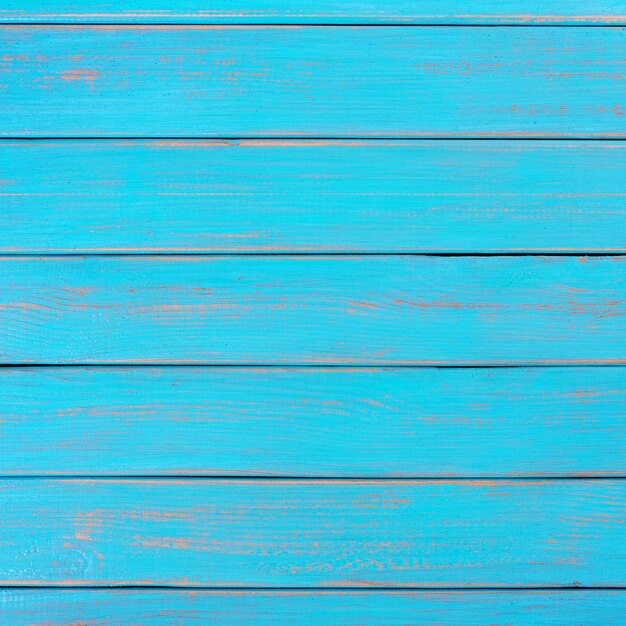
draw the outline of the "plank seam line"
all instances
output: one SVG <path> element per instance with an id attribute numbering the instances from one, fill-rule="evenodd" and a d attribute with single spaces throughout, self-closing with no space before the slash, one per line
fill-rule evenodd
<path id="1" fill-rule="evenodd" d="M 554 136 L 546 135 L 524 136 L 417 136 L 366 136 L 344 135 L 331 136 L 327 135 L 295 135 L 283 136 L 275 135 L 271 136 L 265 135 L 187 135 L 79 135 L 75 136 L 49 135 L 16 136 L 8 135 L 0 135 L 0 144 L 4 142 L 42 142 L 75 141 L 105 141 L 109 142 L 132 141 L 220 141 L 228 142 L 247 141 L 270 141 L 293 142 L 320 141 L 399 142 L 476 141 L 500 141 L 504 142 L 539 141 L 547 142 L 570 141 L 626 142 L 626 131 L 622 137 L 606 137 L 602 135 L 564 135 Z"/>
<path id="2" fill-rule="evenodd" d="M 577 257 L 581 256 L 598 257 L 605 257 L 626 256 L 626 251 L 622 250 L 614 251 L 587 251 L 583 249 L 579 251 L 518 251 L 470 252 L 434 252 L 430 251 L 410 252 L 396 252 L 364 251 L 337 252 L 333 251 L 321 252 L 282 251 L 278 252 L 181 252 L 177 251 L 157 252 L 148 251 L 142 252 L 28 252 L 21 253 L 11 252 L 3 253 L 0 247 L 0 258 L 56 258 L 75 257 L 79 258 L 98 257 L 124 258 L 129 257 L 205 257 L 209 258 L 252 257 L 349 257 L 357 256 L 380 257 L 405 257 L 409 256 L 424 257 L 451 257 L 455 258 L 470 257 Z"/>
<path id="3" fill-rule="evenodd" d="M 257 21 L 253 22 L 239 21 L 216 22 L 210 21 L 187 22 L 173 21 L 106 21 L 102 22 L 84 21 L 38 21 L 0 20 L 0 27 L 37 27 L 44 28 L 67 27 L 93 28 L 118 26 L 131 28 L 148 27 L 182 27 L 199 29 L 216 27 L 259 28 L 290 28 L 295 26 L 313 28 L 598 28 L 621 29 L 626 28 L 626 17 L 620 21 L 609 24 L 580 23 L 576 24 L 550 23 L 523 24 L 512 22 L 507 22 L 495 24 L 475 22 L 467 23 L 443 23 L 421 22 L 412 23 L 398 22 L 300 22 L 296 20 L 284 22 L 271 22 Z"/>
<path id="4" fill-rule="evenodd" d="M 410 586 L 341 586 L 335 587 L 305 586 L 301 587 L 285 586 L 279 587 L 257 586 L 227 586 L 187 585 L 147 584 L 143 585 L 129 584 L 106 584 L 100 585 L 60 585 L 50 584 L 40 585 L 24 584 L 0 585 L 0 591 L 23 590 L 39 591 L 44 590 L 92 590 L 99 591 L 122 590 L 145 590 L 202 591 L 231 592 L 235 593 L 248 592 L 278 592 L 285 591 L 306 593 L 315 592 L 342 593 L 346 592 L 369 593 L 375 594 L 389 592 L 474 592 L 491 591 L 500 592 L 549 591 L 566 591 L 570 592 L 587 591 L 626 591 L 626 586 L 584 586 L 580 585 L 558 586 L 508 586 L 456 587 Z"/>
<path id="5" fill-rule="evenodd" d="M 507 483 L 508 482 L 559 482 L 622 481 L 626 480 L 626 475 L 577 475 L 523 476 L 519 475 L 511 476 L 384 476 L 380 477 L 364 476 L 306 476 L 284 475 L 240 475 L 156 474 L 146 475 L 118 474 L 73 474 L 57 475 L 53 474 L 25 475 L 6 475 L 0 475 L 0 481 L 49 481 L 58 483 L 80 481 L 118 481 L 122 482 L 139 481 L 159 481 L 165 483 L 175 481 L 202 482 L 255 482 L 272 484 L 272 482 L 307 483 L 319 482 L 350 483 L 356 482 L 363 483 L 382 483 L 389 482 L 393 483 L 452 482 L 477 482 L 490 481 Z"/>
<path id="6" fill-rule="evenodd" d="M 618 368 L 626 366 L 626 358 L 618 362 L 602 363 L 592 361 L 572 363 L 535 363 L 497 364 L 408 364 L 380 363 L 376 364 L 344 363 L 331 364 L 301 363 L 201 363 L 188 362 L 170 363 L 166 362 L 160 363 L 112 362 L 104 363 L 79 362 L 74 363 L 0 363 L 0 369 L 75 368 L 199 368 L 285 369 L 345 369 L 349 370 L 358 369 L 366 370 L 371 369 L 383 370 L 406 369 L 517 369 L 540 368 L 572 368 L 576 367 L 585 368 L 613 367 Z"/>

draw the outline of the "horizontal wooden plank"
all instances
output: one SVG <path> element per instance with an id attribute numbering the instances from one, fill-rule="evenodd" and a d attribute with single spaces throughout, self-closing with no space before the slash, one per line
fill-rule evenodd
<path id="1" fill-rule="evenodd" d="M 622 186 L 626 175 L 626 144 L 616 142 L 488 141 L 266 141 L 38 141 L 0 141 L 2 211 L 0 215 L 0 251 L 21 253 L 54 252 L 381 252 L 626 251 L 626 195 Z"/>
<path id="2" fill-rule="evenodd" d="M 621 480 L 501 481 L 275 481 L 174 479 L 170 480 L 37 480 L 1 481 L 0 543 L 0 583 L 4 585 L 146 584 L 280 587 L 387 586 L 477 587 L 482 586 L 623 586 L 626 581 L 626 482 Z"/>
<path id="3" fill-rule="evenodd" d="M 240 24 L 303 23 L 326 24 L 331 23 L 458 24 L 626 24 L 626 13 L 622 2 L 614 0 L 554 0 L 548 3 L 543 0 L 500 0 L 496 3 L 485 0 L 397 0 L 392 3 L 351 0 L 320 0 L 294 3 L 286 0 L 243 0 L 237 4 L 231 1 L 212 3 L 210 7 L 196 0 L 147 0 L 132 3 L 116 0 L 99 3 L 82 0 L 46 2 L 42 0 L 30 0 L 25 6 L 13 3 L 0 7 L 0 22 L 85 23 L 173 23 Z"/>
<path id="4" fill-rule="evenodd" d="M 375 369 L 321 368 L 66 368 L 0 369 L 0 475 L 164 475 L 168 474 L 310 476 L 535 476 L 626 475 L 626 376 L 624 368 Z"/>
<path id="5" fill-rule="evenodd" d="M 4 363 L 144 363 L 283 364 L 559 364 L 584 363 L 605 364 L 626 363 L 626 308 L 625 257 L 578 257 L 252 256 L 241 257 L 171 256 L 85 257 L 4 257 L 0 259 L 0 306 L 4 328 L 0 338 L 0 360 Z"/>
<path id="6" fill-rule="evenodd" d="M 143 27 L 123 26 L 67 27 L 0 27 L 3 51 L 0 111 L 2 136 L 134 136 L 159 137 L 193 136 L 240 137 L 251 136 L 422 137 L 538 137 L 626 137 L 626 118 L 623 97 L 625 31 L 619 28 L 507 28 L 211 27 Z"/>
<path id="7" fill-rule="evenodd" d="M 36 624 L 55 626 L 74 624 L 88 625 L 125 626 L 129 624 L 146 624 L 160 626 L 198 622 L 222 625 L 267 623 L 294 626 L 322 625 L 327 626 L 421 626 L 425 624 L 478 626 L 512 624 L 534 626 L 539 623 L 554 626 L 565 624 L 620 624 L 626 609 L 626 596 L 623 591 L 592 590 L 510 591 L 314 591 L 260 591 L 96 590 L 0 590 L 0 609 L 8 626 L 32 626 Z"/>

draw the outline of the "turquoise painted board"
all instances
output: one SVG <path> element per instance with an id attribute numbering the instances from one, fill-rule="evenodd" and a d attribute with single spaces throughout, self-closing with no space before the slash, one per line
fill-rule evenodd
<path id="1" fill-rule="evenodd" d="M 174 479 L 170 480 L 25 480 L 0 482 L 0 584 L 33 585 L 127 584 L 238 587 L 326 587 L 401 586 L 464 587 L 624 586 L 626 579 L 626 480 L 531 481 L 270 481 Z"/>
<path id="2" fill-rule="evenodd" d="M 283 0 L 243 0 L 239 2 L 224 0 L 208 5 L 197 0 L 147 0 L 129 3 L 122 0 L 99 2 L 80 0 L 47 2 L 43 0 L 29 0 L 26 4 L 5 0 L 0 5 L 0 22 L 87 23 L 231 23 L 235 24 L 252 23 L 347 23 L 452 24 L 499 24 L 508 23 L 533 25 L 548 24 L 626 24 L 626 9 L 620 0 L 505 0 L 490 1 L 462 0 L 397 0 L 393 2 L 350 0 L 322 0 L 298 2 Z"/>
<path id="3" fill-rule="evenodd" d="M 94 141 L 58 140 L 30 142 L 0 141 L 0 200 L 0 251 L 13 253 L 138 252 L 524 252 L 626 252 L 626 145 L 620 142 L 484 141 Z"/>
<path id="4" fill-rule="evenodd" d="M 621 624 L 626 600 L 626 265 L 625 242 L 625 3 L 616 1 L 400 0 L 396 3 L 223 1 L 203 7 L 195 0 L 0 2 L 0 367 L 0 625 L 250 623 L 295 624 Z"/>
<path id="5" fill-rule="evenodd" d="M 14 27 L 0 27 L 2 87 L 0 136 L 157 136 L 420 137 L 626 137 L 624 78 L 625 31 L 620 28 L 497 28 L 202 27 Z"/>
<path id="6" fill-rule="evenodd" d="M 0 475 L 185 475 L 371 477 L 416 476 L 537 476 L 626 475 L 626 373 L 624 367 L 453 369 L 305 368 L 207 368 L 189 367 L 89 368 L 0 368 Z"/>
<path id="7" fill-rule="evenodd" d="M 4 329 L 0 339 L 0 360 L 4 363 L 139 363 L 286 364 L 388 364 L 421 365 L 626 363 L 626 257 L 575 257 L 273 256 L 213 257 L 199 256 L 53 257 L 5 257 L 0 260 L 0 304 Z"/>
<path id="8" fill-rule="evenodd" d="M 175 624 L 215 624 L 219 626 L 262 624 L 285 626 L 388 626 L 459 625 L 474 626 L 515 624 L 522 626 L 577 624 L 621 624 L 626 607 L 626 594 L 619 591 L 556 590 L 544 591 L 397 591 L 389 592 L 353 591 L 251 591 L 151 590 L 0 590 L 0 623 L 4 626 L 62 625 L 77 624 L 93 626 L 127 626 L 131 624 L 149 624 L 153 626 L 171 626 Z"/>

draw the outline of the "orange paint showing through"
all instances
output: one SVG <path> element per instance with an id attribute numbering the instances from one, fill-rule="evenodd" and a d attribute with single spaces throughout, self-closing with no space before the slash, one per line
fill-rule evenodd
<path id="1" fill-rule="evenodd" d="M 585 23 L 590 22 L 594 23 L 617 24 L 626 20 L 626 15 L 595 15 L 591 14 L 587 15 L 570 15 L 564 14 L 560 15 L 556 14 L 550 15 L 522 14 L 460 14 L 452 16 L 453 19 L 462 21 L 475 20 L 485 20 L 486 22 L 505 23 L 530 23 L 541 24 L 570 22 Z"/>
<path id="2" fill-rule="evenodd" d="M 87 542 L 93 541 L 94 534 L 101 534 L 103 529 L 104 519 L 107 514 L 107 512 L 103 510 L 98 510 L 77 514 L 75 521 L 75 530 L 74 539 L 78 541 Z"/>
<path id="3" fill-rule="evenodd" d="M 42 23 L 25 25 L 11 24 L 12 30 L 21 31 L 41 30 L 56 31 L 62 30 L 67 32 L 72 31 L 111 31 L 115 32 L 124 31 L 148 31 L 152 32 L 167 31 L 173 32 L 178 31 L 219 31 L 242 30 L 302 30 L 305 26 L 283 24 L 277 25 L 221 25 L 187 24 L 182 25 L 168 24 L 92 24 L 60 25 Z M 70 16 L 83 19 L 87 17 L 97 17 L 97 15 L 81 15 Z M 0 23 L 0 28 L 7 28 L 5 24 Z M 62 16 L 55 13 L 56 18 Z M 43 13 L 40 17 L 47 17 Z M 133 17 L 128 14 L 124 17 Z M 348 26 L 344 28 L 357 28 Z"/>
<path id="4" fill-rule="evenodd" d="M 93 70 L 82 70 L 79 69 L 75 70 L 70 70 L 66 71 L 61 75 L 61 79 L 67 81 L 92 82 L 96 80 L 100 76 L 100 72 Z"/>
<path id="5" fill-rule="evenodd" d="M 396 305 L 406 305 L 426 309 L 437 308 L 448 309 L 450 308 L 455 309 L 459 309 L 463 308 L 463 304 L 459 302 L 442 300 L 427 302 L 415 302 L 403 299 L 394 299 L 393 303 Z M 496 308 L 499 305 L 492 305 Z"/>

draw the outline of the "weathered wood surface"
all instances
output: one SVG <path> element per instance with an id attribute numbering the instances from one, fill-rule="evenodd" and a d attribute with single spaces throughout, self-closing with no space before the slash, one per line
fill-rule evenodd
<path id="1" fill-rule="evenodd" d="M 626 607 L 626 594 L 622 591 L 593 590 L 507 591 L 294 591 L 114 590 L 91 590 L 0 590 L 0 623 L 9 626 L 66 626 L 79 624 L 83 626 L 127 626 L 131 624 L 148 624 L 155 626 L 198 623 L 224 625 L 272 624 L 288 626 L 379 626 L 383 624 L 390 626 L 457 625 L 476 626 L 535 625 L 561 626 L 565 624 L 621 624 Z"/>
<path id="2" fill-rule="evenodd" d="M 0 475 L 124 475 L 343 476 L 543 476 L 626 475 L 626 368 L 432 369 L 318 368 L 61 368 L 0 369 Z"/>
<path id="3" fill-rule="evenodd" d="M 0 261 L 0 305 L 3 327 L 0 337 L 0 358 L 3 363 L 124 363 L 315 364 L 602 364 L 626 363 L 626 257 L 527 257 L 315 256 L 171 257 L 132 256 L 126 257 L 3 257 Z"/>
<path id="4" fill-rule="evenodd" d="M 274 23 L 311 24 L 355 23 L 368 24 L 386 23 L 403 24 L 513 24 L 534 25 L 557 24 L 595 25 L 626 23 L 626 11 L 622 2 L 614 0 L 554 0 L 548 3 L 544 0 L 500 0 L 496 2 L 485 0 L 398 0 L 392 2 L 364 2 L 360 0 L 321 0 L 301 2 L 282 0 L 246 0 L 236 3 L 231 0 L 208 4 L 193 0 L 146 0 L 130 3 L 120 0 L 97 3 L 85 0 L 47 2 L 42 0 L 30 0 L 25 4 L 5 1 L 0 8 L 0 22 L 86 23 L 187 23 L 270 24 Z"/>
<path id="5" fill-rule="evenodd" d="M 0 142 L 1 181 L 0 251 L 15 253 L 56 252 L 428 252 L 626 251 L 626 145 L 618 142 L 484 141 L 175 141 L 15 141 Z"/>
<path id="6" fill-rule="evenodd" d="M 623 81 L 626 32 L 619 28 L 525 28 L 245 27 L 109 26 L 81 27 L 0 26 L 2 87 L 0 136 L 161 136 L 456 137 L 572 137 L 626 137 L 626 122 Z"/>
<path id="7" fill-rule="evenodd" d="M 465 257 L 401 256 L 396 253 L 625 253 L 624 159 L 626 124 L 623 29 L 549 26 L 626 24 L 623 2 L 404 0 L 386 6 L 347 0 L 287 5 L 285 1 L 200 6 L 197 0 L 88 2 L 0 4 L 0 253 L 0 287 L 0 365 L 0 426 L 0 587 L 0 624 L 229 623 L 350 624 L 471 623 L 621 623 L 626 605 L 626 321 L 625 257 Z M 529 365 L 517 368 L 421 368 L 402 365 Z M 65 253 L 130 253 L 141 256 L 65 257 Z M 181 587 L 185 589 L 96 589 L 110 585 Z M 321 256 L 314 253 L 393 253 L 389 256 Z M 234 254 L 229 256 L 166 256 L 176 252 Z M 244 365 L 251 367 L 184 367 L 180 364 Z"/>
<path id="8" fill-rule="evenodd" d="M 476 587 L 481 586 L 623 586 L 626 581 L 626 480 L 520 481 L 276 481 L 173 479 L 73 480 L 25 480 L 0 482 L 0 584 L 95 584 L 146 584 L 279 587 L 392 586 Z"/>

